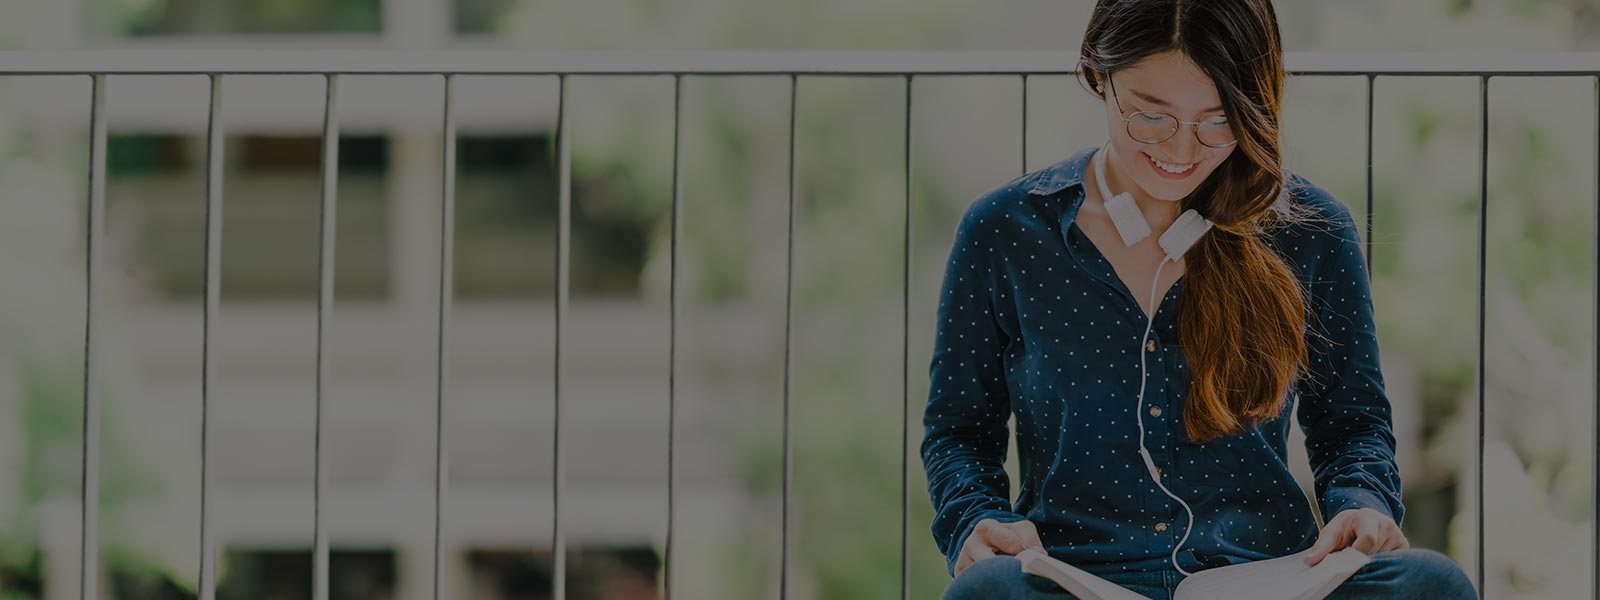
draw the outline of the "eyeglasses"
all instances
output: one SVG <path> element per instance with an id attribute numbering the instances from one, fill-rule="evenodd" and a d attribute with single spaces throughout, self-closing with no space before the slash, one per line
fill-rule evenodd
<path id="1" fill-rule="evenodd" d="M 1175 135 L 1182 124 L 1195 125 L 1195 135 L 1202 145 L 1214 148 L 1224 148 L 1237 143 L 1233 131 L 1225 116 L 1215 116 L 1196 122 L 1181 120 L 1171 114 L 1147 111 L 1137 111 L 1128 116 L 1120 105 L 1120 95 L 1115 92 L 1111 78 L 1108 73 L 1107 80 L 1112 90 L 1118 110 L 1123 116 L 1129 136 L 1136 141 L 1153 144 L 1163 142 Z"/>

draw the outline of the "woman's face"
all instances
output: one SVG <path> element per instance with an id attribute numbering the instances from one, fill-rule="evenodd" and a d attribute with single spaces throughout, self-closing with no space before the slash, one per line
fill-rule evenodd
<path id="1" fill-rule="evenodd" d="M 1216 87 L 1207 75 L 1182 54 L 1175 51 L 1169 51 L 1148 57 L 1132 66 L 1118 70 L 1111 76 L 1110 83 L 1099 81 L 1106 93 L 1106 107 L 1112 151 L 1110 156 L 1117 170 L 1151 197 L 1169 201 L 1179 201 L 1191 192 L 1233 152 L 1237 143 L 1220 149 L 1199 143 L 1193 125 L 1183 124 L 1170 138 L 1158 143 L 1144 143 L 1130 137 L 1123 116 L 1140 111 L 1165 112 L 1185 121 L 1198 122 L 1210 117 L 1225 116 Z M 1152 160 L 1164 162 L 1171 168 L 1193 167 L 1182 173 L 1171 173 L 1157 166 Z"/>

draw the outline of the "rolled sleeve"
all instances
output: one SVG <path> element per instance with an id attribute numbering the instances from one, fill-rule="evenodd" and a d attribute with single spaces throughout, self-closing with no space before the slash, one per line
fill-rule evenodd
<path id="1" fill-rule="evenodd" d="M 1297 381 L 1298 421 L 1306 436 L 1307 451 L 1314 476 L 1314 486 L 1325 521 L 1346 509 L 1371 508 L 1390 516 L 1398 525 L 1404 517 L 1400 474 L 1396 464 L 1391 405 L 1385 392 L 1369 281 L 1358 230 L 1346 207 L 1330 198 L 1330 210 L 1335 226 L 1320 234 L 1331 238 L 1312 275 L 1309 313 L 1312 318 L 1307 331 L 1310 356 L 1309 377 Z"/>
<path id="2" fill-rule="evenodd" d="M 978 522 L 989 517 L 1004 523 L 1023 520 L 1009 502 L 1009 480 L 1004 468 L 1009 432 L 1007 421 L 1011 409 L 1004 373 L 1004 353 L 1008 338 L 997 323 L 991 249 L 981 232 L 989 226 L 977 210 L 969 208 L 958 226 L 941 288 L 930 374 L 929 394 L 923 417 L 925 432 L 920 449 L 935 514 L 931 531 L 952 575 L 962 547 Z"/>

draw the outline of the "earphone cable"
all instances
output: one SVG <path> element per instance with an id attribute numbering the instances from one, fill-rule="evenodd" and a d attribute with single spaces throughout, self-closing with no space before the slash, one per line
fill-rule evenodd
<path id="1" fill-rule="evenodd" d="M 1138 403 L 1133 413 L 1139 430 L 1139 451 L 1154 482 L 1168 496 L 1183 506 L 1189 518 L 1184 535 L 1172 551 L 1171 560 L 1175 568 L 1186 576 L 1193 575 L 1181 567 L 1176 559 L 1178 551 L 1190 535 L 1194 522 L 1194 515 L 1188 504 L 1169 490 L 1161 481 L 1153 460 L 1144 444 L 1145 431 L 1143 426 L 1142 415 L 1144 393 L 1148 376 L 1145 357 L 1147 353 L 1141 348 L 1140 355 L 1141 376 Z M 1150 293 L 1150 303 L 1151 311 L 1157 310 L 1156 299 L 1160 273 L 1166 262 L 1173 259 L 1168 255 L 1159 263 Z M 1147 326 L 1140 342 L 1142 347 L 1149 340 L 1154 318 L 1153 314 L 1147 318 Z"/>

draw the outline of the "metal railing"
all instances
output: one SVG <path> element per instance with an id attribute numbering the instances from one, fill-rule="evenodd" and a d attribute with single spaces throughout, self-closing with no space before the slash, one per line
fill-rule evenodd
<path id="1" fill-rule="evenodd" d="M 1022 88 L 1023 162 L 1026 166 L 1028 77 L 1075 75 L 1076 56 L 1062 53 L 967 53 L 921 52 L 839 53 L 575 53 L 533 54 L 497 51 L 396 52 L 88 51 L 39 54 L 0 52 L 0 75 L 85 75 L 93 78 L 90 136 L 87 317 L 83 423 L 81 595 L 85 599 L 98 598 L 99 526 L 95 500 L 99 495 L 100 465 L 102 299 L 105 274 L 106 82 L 107 75 L 209 75 L 211 88 L 206 157 L 206 230 L 202 406 L 200 599 L 214 600 L 216 587 L 214 534 L 211 526 L 210 400 L 213 383 L 212 328 L 220 297 L 222 182 L 221 88 L 227 76 L 309 74 L 327 78 L 323 127 L 322 206 L 317 346 L 315 503 L 313 588 L 315 600 L 326 600 L 329 592 L 329 541 L 322 513 L 327 477 L 323 401 L 327 391 L 326 322 L 332 310 L 339 122 L 333 109 L 341 75 L 438 75 L 443 87 L 444 172 L 440 211 L 441 247 L 435 416 L 434 598 L 444 597 L 446 587 L 443 548 L 448 442 L 445 435 L 453 242 L 455 159 L 454 77 L 458 75 L 553 75 L 561 80 L 557 135 L 559 205 L 555 373 L 554 512 L 555 599 L 565 600 L 565 539 L 560 525 L 563 469 L 561 434 L 561 334 L 570 290 L 571 152 L 566 83 L 572 76 L 673 76 L 674 84 L 671 311 L 669 337 L 676 339 L 677 244 L 680 233 L 682 84 L 685 77 L 787 76 L 789 80 L 788 220 L 783 415 L 783 509 L 780 594 L 788 595 L 793 446 L 790 439 L 789 400 L 793 314 L 794 156 L 796 99 L 800 78 L 812 76 L 900 77 L 905 81 L 906 242 L 902 299 L 909 315 L 911 258 L 911 82 L 918 76 L 1016 75 Z M 1479 81 L 1480 110 L 1477 317 L 1476 581 L 1484 594 L 1484 360 L 1489 80 L 1495 77 L 1593 77 L 1600 99 L 1600 55 L 1569 53 L 1539 54 L 1289 54 L 1288 71 L 1295 76 L 1354 76 L 1366 79 L 1366 254 L 1370 274 L 1373 218 L 1373 85 L 1377 77 L 1473 77 Z M 674 482 L 677 466 L 674 453 L 676 344 L 671 344 L 668 391 L 668 516 L 664 573 L 666 594 L 672 596 Z M 909 427 L 901 418 L 901 596 L 909 597 Z M 902 340 L 902 390 L 909 390 L 909 340 Z M 901 417 L 909 417 L 913 401 L 905 391 Z M 1600 204 L 1600 164 L 1596 165 L 1596 202 Z M 1592 576 L 1594 596 L 1600 599 L 1600 576 Z M 1600 129 L 1597 125 L 1595 148 L 1600 158 Z M 1595 277 L 1595 294 L 1600 298 L 1600 277 Z M 1600 485 L 1600 463 L 1597 459 L 1595 481 Z M 1592 547 L 1600 548 L 1599 526 Z"/>

